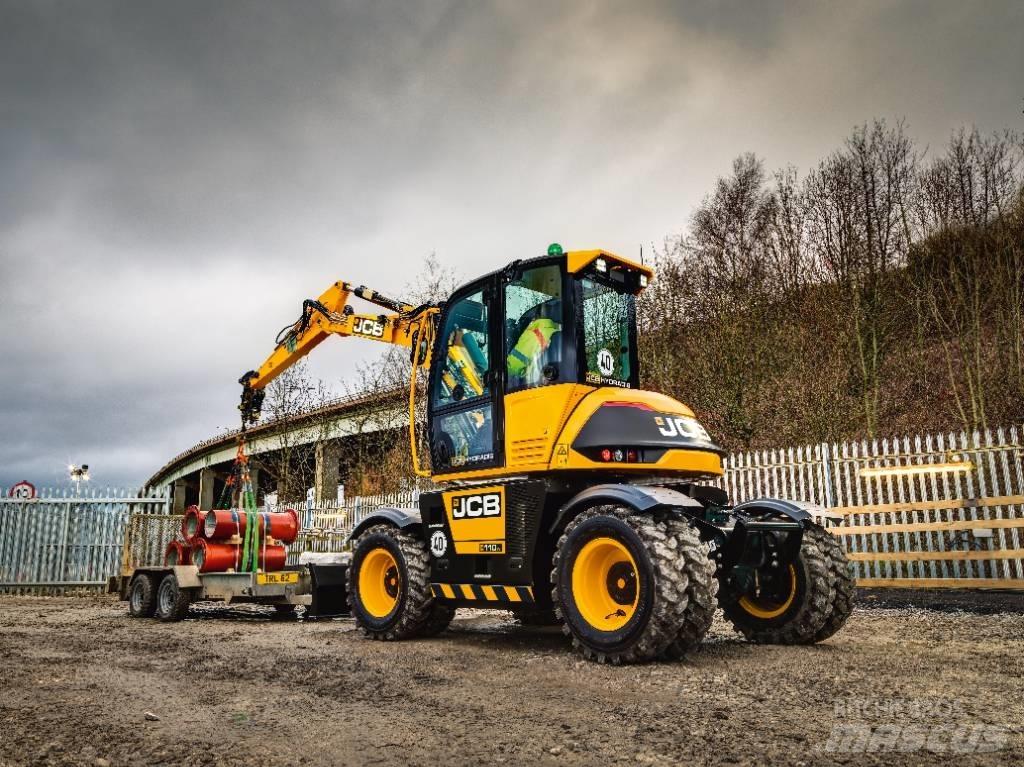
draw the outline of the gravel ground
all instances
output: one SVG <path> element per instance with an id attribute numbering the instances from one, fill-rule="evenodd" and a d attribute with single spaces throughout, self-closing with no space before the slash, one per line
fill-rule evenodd
<path id="1" fill-rule="evenodd" d="M 1017 596 L 991 614 L 953 601 L 926 609 L 894 606 L 869 593 L 844 630 L 824 644 L 810 647 L 758 647 L 741 641 L 719 617 L 702 651 L 683 663 L 614 668 L 587 663 L 572 655 L 558 630 L 518 627 L 507 614 L 461 611 L 451 629 L 435 640 L 383 644 L 363 639 L 350 621 L 273 620 L 262 609 L 193 607 L 190 619 L 176 625 L 128 618 L 124 604 L 105 597 L 54 598 L 0 597 L 0 764 L 191 765 L 551 764 L 933 764 L 940 759 L 962 764 L 1024 763 L 1023 697 L 1024 615 Z"/>

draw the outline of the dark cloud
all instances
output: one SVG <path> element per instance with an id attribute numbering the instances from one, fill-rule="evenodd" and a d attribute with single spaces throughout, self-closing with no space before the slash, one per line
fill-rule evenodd
<path id="1" fill-rule="evenodd" d="M 299 301 L 340 276 L 398 294 L 431 250 L 467 277 L 542 249 L 553 239 L 574 247 L 601 245 L 629 254 L 683 227 L 693 206 L 738 153 L 753 149 L 775 164 L 810 165 L 840 142 L 852 125 L 875 116 L 903 118 L 923 144 L 937 145 L 961 123 L 991 129 L 1020 126 L 1023 6 L 1014 2 L 857 4 L 711 2 L 409 3 L 0 2 L 0 324 L 5 334 L 0 382 L 0 485 L 25 477 L 50 483 L 67 460 L 88 461 L 110 483 L 139 482 L 173 453 L 233 422 L 236 375 L 261 360 L 275 331 L 296 313 Z M 312 362 L 314 372 L 335 381 L 373 351 L 352 343 L 355 357 L 325 349 Z"/>

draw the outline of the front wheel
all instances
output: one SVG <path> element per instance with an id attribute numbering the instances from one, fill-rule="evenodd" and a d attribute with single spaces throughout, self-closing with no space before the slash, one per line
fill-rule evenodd
<path id="1" fill-rule="evenodd" d="M 348 601 L 357 625 L 366 635 L 374 639 L 391 641 L 439 633 L 447 626 L 454 612 L 434 600 L 430 589 L 427 547 L 422 540 L 409 533 L 387 525 L 378 525 L 370 528 L 356 543 L 348 572 Z"/>

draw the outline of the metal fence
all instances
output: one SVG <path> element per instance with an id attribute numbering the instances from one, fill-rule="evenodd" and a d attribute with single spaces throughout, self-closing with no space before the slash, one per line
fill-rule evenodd
<path id="1" fill-rule="evenodd" d="M 9 498 L 4 490 L 0 499 L 0 592 L 60 593 L 70 589 L 99 588 L 105 585 L 106 578 L 117 573 L 121 563 L 125 528 L 131 513 L 165 514 L 169 511 L 167 498 L 156 493 L 141 497 L 137 491 L 107 489 L 72 495 L 69 491 L 43 491 L 40 497 L 28 500 Z"/>
<path id="2" fill-rule="evenodd" d="M 888 440 L 837 443 L 733 454 L 725 460 L 726 474 L 720 482 L 735 502 L 768 496 L 791 498 L 820 504 L 842 515 L 842 523 L 831 530 L 843 538 L 861 586 L 1024 588 L 1024 550 L 1021 546 L 1021 531 L 1024 527 L 1024 448 L 1018 427 L 984 432 L 934 434 Z M 53 495 L 29 501 L 0 498 L 0 591 L 56 591 L 72 588 L 97 588 L 120 570 L 125 555 L 129 565 L 157 563 L 168 540 L 176 534 L 178 517 L 170 517 L 167 499 L 160 495 L 142 498 L 122 490 L 75 498 Z M 302 533 L 289 550 L 289 564 L 295 564 L 302 551 L 333 552 L 344 550 L 349 532 L 371 511 L 382 505 L 416 506 L 418 490 L 398 494 L 353 498 L 348 504 L 299 504 Z M 123 552 L 126 527 L 133 516 L 167 515 L 160 522 L 145 520 L 145 529 L 155 531 L 141 552 Z"/>

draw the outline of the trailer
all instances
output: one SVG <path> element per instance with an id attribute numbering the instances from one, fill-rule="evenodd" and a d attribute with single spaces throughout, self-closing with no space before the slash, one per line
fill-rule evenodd
<path id="1" fill-rule="evenodd" d="M 131 617 L 156 618 L 164 622 L 180 621 L 186 617 L 191 604 L 201 602 L 229 605 L 244 603 L 271 606 L 277 614 L 291 615 L 302 605 L 305 618 L 323 618 L 349 615 L 346 584 L 351 555 L 346 549 L 348 532 L 312 530 L 293 541 L 298 556 L 281 569 L 258 569 L 254 572 L 230 569 L 214 572 L 201 572 L 201 567 L 191 562 L 167 561 L 166 554 L 169 544 L 178 541 L 189 515 L 136 513 L 130 517 L 125 533 L 120 573 L 109 578 L 106 590 L 127 602 Z M 227 541 L 237 543 L 240 537 Z"/>
<path id="2" fill-rule="evenodd" d="M 164 622 L 180 621 L 187 616 L 190 604 L 198 602 L 213 602 L 227 605 L 245 603 L 271 606 L 280 615 L 294 614 L 298 606 L 303 606 L 305 618 L 322 618 L 348 615 L 346 577 L 350 554 L 304 554 L 300 556 L 300 563 L 279 571 L 265 572 L 215 572 L 201 573 L 196 565 L 154 566 L 136 567 L 110 579 L 107 591 L 119 594 L 121 601 L 127 601 L 129 614 L 137 618 L 155 618 Z"/>

